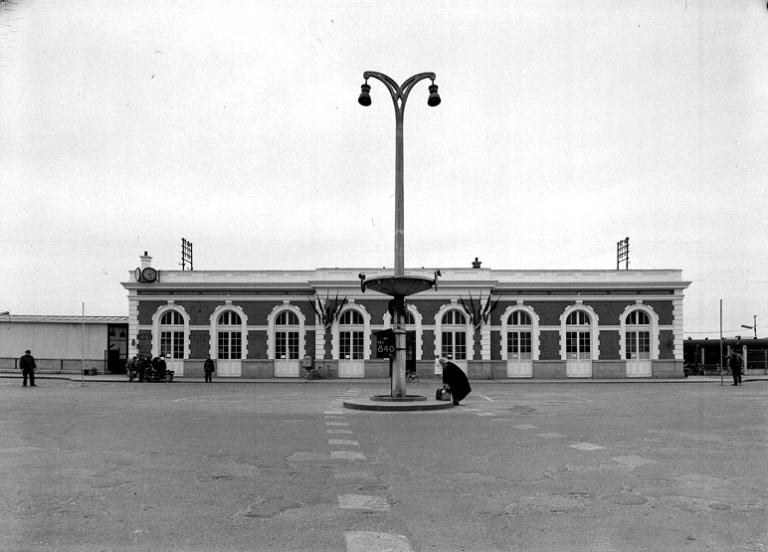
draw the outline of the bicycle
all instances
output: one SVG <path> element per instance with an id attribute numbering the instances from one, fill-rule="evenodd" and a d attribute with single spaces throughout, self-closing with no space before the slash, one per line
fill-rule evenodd
<path id="1" fill-rule="evenodd" d="M 308 370 L 304 378 L 308 380 L 319 379 L 332 379 L 336 377 L 336 372 L 333 368 L 326 367 L 322 370 L 320 367 L 316 367 Z"/>

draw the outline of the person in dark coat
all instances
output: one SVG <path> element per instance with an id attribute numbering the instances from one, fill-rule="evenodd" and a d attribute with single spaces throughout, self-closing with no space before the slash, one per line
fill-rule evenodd
<path id="1" fill-rule="evenodd" d="M 459 401 L 463 399 L 471 392 L 471 388 L 467 376 L 459 366 L 444 357 L 439 357 L 438 362 L 442 368 L 442 380 L 444 384 L 447 384 L 450 389 L 454 405 L 459 405 Z"/>
<path id="2" fill-rule="evenodd" d="M 732 351 L 728 361 L 729 367 L 731 370 L 734 382 L 732 386 L 742 385 L 742 360 L 741 355 L 733 351 Z"/>
<path id="3" fill-rule="evenodd" d="M 126 372 L 130 382 L 133 382 L 136 377 L 138 372 L 138 368 L 137 364 L 139 360 L 135 354 L 133 358 L 129 358 L 126 364 Z"/>
<path id="4" fill-rule="evenodd" d="M 210 354 L 208 354 L 204 363 L 204 368 L 205 382 L 212 382 L 212 375 L 215 370 L 215 362 L 211 359 Z"/>
<path id="5" fill-rule="evenodd" d="M 147 373 L 148 369 L 151 365 L 147 357 L 143 356 L 140 356 L 137 363 L 138 377 L 138 382 L 143 382 Z"/>
<path id="6" fill-rule="evenodd" d="M 19 360 L 19 366 L 22 371 L 23 381 L 23 386 L 27 387 L 27 381 L 29 378 L 30 386 L 36 386 L 35 381 L 35 373 L 36 363 L 34 358 L 32 355 L 30 350 L 26 350 Z"/>
<path id="7" fill-rule="evenodd" d="M 157 358 L 157 362 L 155 367 L 156 373 L 156 377 L 162 380 L 166 378 L 167 365 L 164 357 L 162 355 Z"/>

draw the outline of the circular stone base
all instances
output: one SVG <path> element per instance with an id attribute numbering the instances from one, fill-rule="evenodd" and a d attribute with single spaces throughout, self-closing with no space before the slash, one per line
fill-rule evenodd
<path id="1" fill-rule="evenodd" d="M 357 399 L 349 399 L 342 402 L 345 408 L 357 410 L 380 411 L 420 411 L 439 410 L 451 408 L 454 406 L 451 401 L 444 401 L 428 400 L 422 396 L 407 396 L 404 398 L 394 399 L 390 396 L 380 395 L 376 395 L 367 399 L 363 398 Z"/>
<path id="2" fill-rule="evenodd" d="M 425 401 L 427 397 L 420 395 L 407 395 L 403 397 L 393 397 L 390 395 L 374 395 L 369 398 L 373 401 L 398 402 L 421 401 Z"/>

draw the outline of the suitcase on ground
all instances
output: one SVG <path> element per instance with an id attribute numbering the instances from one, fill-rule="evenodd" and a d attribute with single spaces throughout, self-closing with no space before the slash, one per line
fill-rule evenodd
<path id="1" fill-rule="evenodd" d="M 436 400 L 441 401 L 451 401 L 452 399 L 450 389 L 442 388 L 440 388 L 436 390 Z"/>

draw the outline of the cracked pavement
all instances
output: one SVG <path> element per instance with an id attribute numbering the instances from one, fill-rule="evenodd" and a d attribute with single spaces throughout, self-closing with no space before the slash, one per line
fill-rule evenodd
<path id="1" fill-rule="evenodd" d="M 405 536 L 413 551 L 557 551 L 592 552 L 665 550 L 768 551 L 768 434 L 765 409 L 768 381 L 733 389 L 713 384 L 618 383 L 614 384 L 564 383 L 551 384 L 473 382 L 473 393 L 457 408 L 433 412 L 377 412 L 348 410 L 324 416 L 329 404 L 343 393 L 363 396 L 385 392 L 388 384 L 342 380 L 320 384 L 167 384 L 88 383 L 45 380 L 35 390 L 2 381 L 0 468 L 0 549 L 33 551 L 212 550 L 344 551 L 354 536 L 374 531 Z M 409 385 L 409 393 L 433 394 L 435 381 Z"/>

